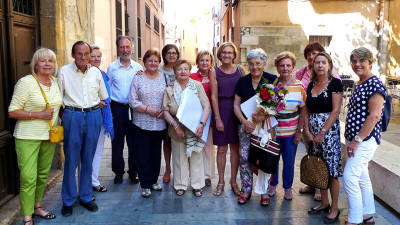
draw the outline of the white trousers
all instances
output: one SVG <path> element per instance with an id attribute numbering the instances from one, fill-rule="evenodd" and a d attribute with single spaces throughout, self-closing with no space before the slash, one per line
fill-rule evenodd
<path id="1" fill-rule="evenodd" d="M 204 187 L 204 168 L 203 161 L 202 152 L 192 152 L 191 157 L 187 157 L 186 152 L 186 147 L 184 143 L 176 141 L 172 138 L 171 139 L 172 162 L 173 164 L 173 176 L 174 186 L 175 190 L 181 189 L 186 190 L 190 183 L 193 189 L 199 189 Z"/>
<path id="2" fill-rule="evenodd" d="M 347 195 L 348 201 L 349 210 L 348 217 L 348 222 L 357 224 L 363 222 L 363 215 L 371 214 L 375 214 L 375 206 L 372 186 L 369 175 L 368 167 L 368 163 L 372 158 L 376 149 L 377 149 L 378 145 L 373 137 L 368 140 L 361 143 L 357 149 L 356 149 L 354 157 L 348 158 L 344 171 L 343 178 L 345 191 Z"/>
<path id="3" fill-rule="evenodd" d="M 207 141 L 203 149 L 202 154 L 203 158 L 204 170 L 205 179 L 210 179 L 214 177 L 215 169 L 215 164 L 213 160 L 213 152 L 211 148 L 212 148 L 212 128 L 210 127 L 207 139 Z"/>
<path id="4" fill-rule="evenodd" d="M 104 131 L 104 126 L 102 126 L 98 140 L 96 149 L 95 154 L 93 158 L 92 169 L 93 167 L 92 174 L 92 185 L 93 187 L 101 185 L 98 179 L 99 172 L 102 156 L 102 154 L 104 147 L 105 136 Z"/>

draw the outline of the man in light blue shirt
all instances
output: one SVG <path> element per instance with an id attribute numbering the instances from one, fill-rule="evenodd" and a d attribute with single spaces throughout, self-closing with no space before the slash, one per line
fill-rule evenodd
<path id="1" fill-rule="evenodd" d="M 119 36 L 116 41 L 119 58 L 113 62 L 108 66 L 107 73 L 111 90 L 111 109 L 113 117 L 114 134 L 114 138 L 112 142 L 112 170 L 115 174 L 114 183 L 118 184 L 122 183 L 125 165 L 123 157 L 123 153 L 125 138 L 128 146 L 128 160 L 129 170 L 128 172 L 130 180 L 134 183 L 138 183 L 137 173 L 133 155 L 133 126 L 130 115 L 131 111 L 128 102 L 128 97 L 132 81 L 137 72 L 143 70 L 141 65 L 131 59 L 133 43 L 130 37 L 124 36 Z"/>

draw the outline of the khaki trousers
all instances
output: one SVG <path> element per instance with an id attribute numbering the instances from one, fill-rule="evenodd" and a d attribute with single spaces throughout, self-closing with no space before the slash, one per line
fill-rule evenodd
<path id="1" fill-rule="evenodd" d="M 193 152 L 191 157 L 187 157 L 186 152 L 186 147 L 184 143 L 175 140 L 171 137 L 172 158 L 173 168 L 173 174 L 174 186 L 175 190 L 181 189 L 186 190 L 190 183 L 193 189 L 201 189 L 204 185 L 204 168 L 203 161 L 202 152 Z"/>

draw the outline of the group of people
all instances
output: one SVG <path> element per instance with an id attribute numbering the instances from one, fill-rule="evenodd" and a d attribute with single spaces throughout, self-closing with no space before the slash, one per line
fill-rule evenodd
<path id="1" fill-rule="evenodd" d="M 151 197 L 153 191 L 159 191 L 163 188 L 158 182 L 163 151 L 166 168 L 161 180 L 167 184 L 172 178 L 175 193 L 181 197 L 191 185 L 193 196 L 200 197 L 204 186 L 211 186 L 212 144 L 217 146 L 216 162 L 218 173 L 218 182 L 212 192 L 216 196 L 222 195 L 225 187 L 225 174 L 226 156 L 229 148 L 231 167 L 230 186 L 239 204 L 245 204 L 251 197 L 253 186 L 255 193 L 260 194 L 260 205 L 267 206 L 277 190 L 279 173 L 268 174 L 258 169 L 257 181 L 253 183 L 254 166 L 248 160 L 250 145 L 250 135 L 256 128 L 256 124 L 264 122 L 265 116 L 255 113 L 248 119 L 239 106 L 255 95 L 265 83 L 285 86 L 285 107 L 275 117 L 277 124 L 272 131 L 279 145 L 283 161 L 282 180 L 285 200 L 293 200 L 292 188 L 297 145 L 302 140 L 310 154 L 320 156 L 329 167 L 331 204 L 328 195 L 328 190 L 316 190 L 309 186 L 302 187 L 299 193 L 316 192 L 314 198 L 321 201 L 320 205 L 309 209 L 308 214 L 328 213 L 322 220 L 327 224 L 336 222 L 340 214 L 338 200 L 340 184 L 338 178 L 344 176 L 344 186 L 348 199 L 349 211 L 347 224 L 373 224 L 375 211 L 372 187 L 368 174 L 368 163 L 380 143 L 381 135 L 381 115 L 386 94 L 385 85 L 371 72 L 373 60 L 371 51 L 363 47 L 352 50 L 350 58 L 351 65 L 359 81 L 350 99 L 346 121 L 346 150 L 349 158 L 344 169 L 342 168 L 339 114 L 342 102 L 343 88 L 340 78 L 334 69 L 331 57 L 318 42 L 309 43 L 304 50 L 304 57 L 309 63 L 294 73 L 296 58 L 292 52 L 284 51 L 277 55 L 274 61 L 278 76 L 264 71 L 267 61 L 267 54 L 260 48 L 251 50 L 247 55 L 248 75 L 242 66 L 234 63 L 238 53 L 235 45 L 229 42 L 223 43 L 215 54 L 221 64 L 216 67 L 213 55 L 210 51 L 200 51 L 196 58 L 197 72 L 191 74 L 192 64 L 186 60 L 180 59 L 179 49 L 170 43 L 160 51 L 151 48 L 143 56 L 143 67 L 131 59 L 133 43 L 129 37 L 121 36 L 116 41 L 119 58 L 110 64 L 106 72 L 99 69 L 101 58 L 100 48 L 82 41 L 76 42 L 72 47 L 73 63 L 64 66 L 58 70 L 56 56 L 52 49 L 42 48 L 36 51 L 31 62 L 31 74 L 24 76 L 17 82 L 9 109 L 9 117 L 17 119 L 14 135 L 21 183 L 20 198 L 24 224 L 31 225 L 33 215 L 46 219 L 55 219 L 56 215 L 41 207 L 41 203 L 56 144 L 49 141 L 49 120 L 55 126 L 61 119 L 64 130 L 64 144 L 65 162 L 62 189 L 62 216 L 70 216 L 73 212 L 73 206 L 76 201 L 91 212 L 99 210 L 92 191 L 106 192 L 107 188 L 99 182 L 98 174 L 105 137 L 112 138 L 112 170 L 115 174 L 114 184 L 122 184 L 125 171 L 123 152 L 125 140 L 128 146 L 128 173 L 132 184 L 140 183 L 142 197 Z M 195 130 L 191 131 L 181 123 L 177 116 L 178 110 L 183 101 L 183 95 L 188 93 L 198 96 L 202 109 L 200 121 Z M 78 196 L 75 172 L 79 163 L 80 167 Z M 236 183 L 238 170 L 240 174 L 241 187 Z M 204 132 L 208 132 L 207 142 L 201 139 Z M 211 114 L 211 124 L 208 131 L 207 120 Z M 45 94 L 50 107 L 46 107 Z"/>

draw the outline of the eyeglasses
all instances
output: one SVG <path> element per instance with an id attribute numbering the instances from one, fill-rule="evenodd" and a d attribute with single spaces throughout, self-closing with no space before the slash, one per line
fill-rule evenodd
<path id="1" fill-rule="evenodd" d="M 189 70 L 189 68 L 181 68 L 176 70 L 178 72 L 188 72 Z"/>
<path id="2" fill-rule="evenodd" d="M 221 54 L 228 55 L 232 55 L 235 53 L 231 52 L 222 51 Z"/>
<path id="3" fill-rule="evenodd" d="M 249 67 L 259 67 L 264 63 L 258 62 L 254 63 L 248 63 Z"/>
<path id="4" fill-rule="evenodd" d="M 83 53 L 85 54 L 79 53 L 75 53 L 74 55 L 78 57 L 79 58 L 87 57 L 90 56 L 90 53 Z"/>
<path id="5" fill-rule="evenodd" d="M 168 55 L 172 56 L 177 55 L 177 52 L 167 52 L 166 55 Z"/>

